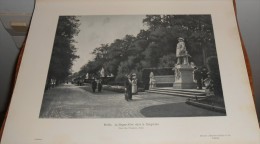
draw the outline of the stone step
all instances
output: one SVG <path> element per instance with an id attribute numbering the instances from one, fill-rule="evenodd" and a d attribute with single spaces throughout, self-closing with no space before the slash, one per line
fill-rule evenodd
<path id="1" fill-rule="evenodd" d="M 161 94 L 171 95 L 175 96 L 179 96 L 193 98 L 197 97 L 198 98 L 202 98 L 206 97 L 205 91 L 203 90 L 187 89 L 181 89 L 165 88 L 154 88 L 152 89 L 147 91 L 147 92 Z"/>
<path id="2" fill-rule="evenodd" d="M 171 89 L 167 88 L 169 89 L 165 88 L 154 88 L 147 91 L 157 91 L 164 92 L 168 92 L 172 93 L 170 92 L 179 93 L 187 94 L 198 95 L 205 95 L 205 90 L 201 90 L 189 89 L 177 89 L 169 88 Z"/>
<path id="3" fill-rule="evenodd" d="M 167 95 L 178 96 L 192 98 L 197 98 L 195 97 L 199 98 L 203 98 L 207 97 L 204 95 L 200 95 L 188 94 L 180 93 L 170 92 L 156 91 L 147 91 L 150 93 L 164 94 Z"/>

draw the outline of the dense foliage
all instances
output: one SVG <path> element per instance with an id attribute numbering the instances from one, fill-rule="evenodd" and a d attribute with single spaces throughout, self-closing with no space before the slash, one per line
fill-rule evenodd
<path id="1" fill-rule="evenodd" d="M 107 44 L 103 44 L 94 50 L 95 59 L 82 66 L 78 74 L 82 75 L 87 73 L 98 76 L 99 70 L 103 67 L 107 75 L 112 74 L 116 77 L 116 81 L 121 81 L 126 74 L 132 73 L 136 73 L 138 78 L 142 78 L 142 70 L 145 68 L 152 68 L 173 67 L 176 61 L 175 52 L 176 54 L 177 37 L 184 37 L 189 54 L 192 56 L 190 60 L 194 62 L 198 66 L 206 65 L 206 59 L 210 56 L 216 56 L 216 52 L 211 15 L 148 15 L 143 19 L 143 23 L 148 26 L 148 30 L 140 30 L 137 36 L 127 35 L 121 39 L 116 39 L 113 43 Z"/>
<path id="2" fill-rule="evenodd" d="M 73 16 L 61 16 L 59 19 L 54 42 L 52 54 L 49 67 L 48 78 L 47 80 L 51 79 L 55 79 L 57 81 L 55 82 L 60 82 L 65 81 L 70 74 L 71 74 L 71 70 L 73 63 L 73 62 L 76 58 L 80 58 L 76 54 L 76 50 L 74 37 L 79 33 L 79 29 L 78 28 L 80 24 L 78 18 Z"/>
<path id="3" fill-rule="evenodd" d="M 223 97 L 223 94 L 221 81 L 219 68 L 218 64 L 218 60 L 216 56 L 212 56 L 207 59 L 207 66 L 209 71 L 209 75 L 212 80 L 213 88 L 214 95 L 218 96 Z"/>

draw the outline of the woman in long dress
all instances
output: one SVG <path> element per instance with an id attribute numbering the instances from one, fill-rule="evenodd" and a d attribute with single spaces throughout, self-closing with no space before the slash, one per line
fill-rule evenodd
<path id="1" fill-rule="evenodd" d="M 135 72 L 132 76 L 132 94 L 136 94 L 138 92 L 137 83 L 137 78 Z"/>
<path id="2" fill-rule="evenodd" d="M 153 72 L 150 72 L 149 78 L 150 76 L 149 85 L 149 89 L 151 89 L 155 88 L 155 85 L 156 81 L 155 81 Z"/>

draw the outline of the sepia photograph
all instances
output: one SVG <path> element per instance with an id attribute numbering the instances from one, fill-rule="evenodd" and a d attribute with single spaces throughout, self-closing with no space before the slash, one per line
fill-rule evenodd
<path id="1" fill-rule="evenodd" d="M 67 118 L 77 119 L 82 118 L 150 118 L 173 117 L 201 117 L 226 116 L 225 99 L 222 89 L 221 76 L 218 62 L 218 58 L 211 15 L 83 15 L 79 16 L 59 16 L 48 72 L 45 85 L 39 118 L 48 118 L 52 119 Z"/>

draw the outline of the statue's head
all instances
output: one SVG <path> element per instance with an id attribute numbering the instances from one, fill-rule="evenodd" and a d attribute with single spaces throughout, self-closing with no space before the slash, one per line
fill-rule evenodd
<path id="1" fill-rule="evenodd" d="M 134 72 L 132 75 L 132 78 L 136 79 L 134 78 L 136 78 L 136 74 Z"/>
<path id="2" fill-rule="evenodd" d="M 180 37 L 178 39 L 179 43 L 180 41 L 184 41 L 184 38 Z"/>

